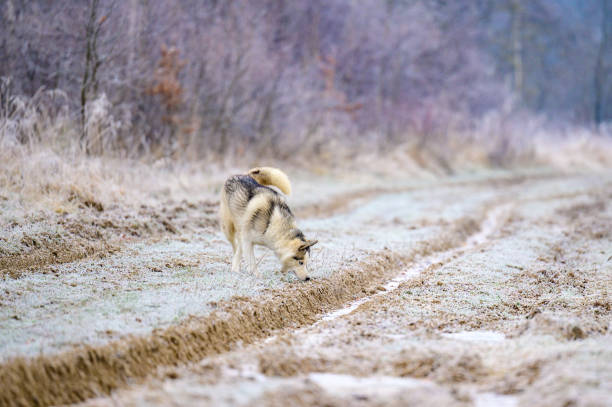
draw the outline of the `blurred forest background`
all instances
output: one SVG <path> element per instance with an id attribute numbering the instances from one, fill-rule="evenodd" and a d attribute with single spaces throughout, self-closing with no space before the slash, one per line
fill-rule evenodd
<path id="1" fill-rule="evenodd" d="M 303 1 L 269 0 L 236 1 L 228 0 L 64 0 L 60 1 L 2 0 L 0 7 L 0 137 L 4 146 L 44 143 L 58 147 L 76 145 L 90 154 L 110 154 L 129 157 L 149 155 L 195 159 L 210 155 L 242 154 L 246 151 L 288 158 L 298 151 L 319 154 L 341 146 L 382 150 L 407 142 L 417 147 L 447 149 L 464 142 L 489 143 L 491 158 L 507 156 L 512 149 L 529 142 L 536 129 L 587 129 L 594 134 L 612 134 L 604 122 L 612 120 L 612 0 L 363 0 Z"/>

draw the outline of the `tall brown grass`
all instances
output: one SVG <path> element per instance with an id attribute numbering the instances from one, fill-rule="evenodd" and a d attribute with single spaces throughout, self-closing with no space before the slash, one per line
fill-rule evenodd
<path id="1" fill-rule="evenodd" d="M 382 135 L 370 134 L 357 144 L 340 124 L 325 124 L 309 137 L 309 141 L 278 154 L 279 148 L 266 139 L 248 148 L 235 145 L 222 154 L 212 152 L 193 158 L 188 140 L 171 156 L 161 156 L 135 131 L 130 138 L 118 137 L 131 127 L 129 117 L 114 117 L 109 101 L 103 94 L 88 104 L 85 113 L 86 139 L 82 138 L 78 119 L 72 114 L 65 94 L 57 90 L 40 90 L 32 99 L 11 94 L 6 78 L 3 83 L 0 113 L 0 193 L 34 204 L 40 204 L 61 210 L 77 196 L 87 199 L 92 197 L 108 206 L 116 202 L 140 203 L 170 195 L 177 197 L 192 195 L 194 191 L 211 191 L 231 168 L 240 172 L 252 164 L 267 163 L 294 166 L 308 170 L 331 168 L 354 172 L 374 170 L 393 176 L 428 173 L 443 175 L 469 169 L 492 167 L 554 166 L 559 168 L 599 170 L 612 167 L 612 126 L 602 126 L 597 130 L 580 127 L 554 129 L 542 119 L 534 116 L 513 117 L 500 112 L 489 115 L 468 127 L 449 124 L 447 131 L 406 133 L 401 139 L 391 142 Z"/>

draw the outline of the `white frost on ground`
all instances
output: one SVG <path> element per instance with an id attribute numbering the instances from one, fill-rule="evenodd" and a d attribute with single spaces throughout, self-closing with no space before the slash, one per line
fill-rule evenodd
<path id="1" fill-rule="evenodd" d="M 500 225 L 505 220 L 510 206 L 506 204 L 497 207 L 490 211 L 482 225 L 480 231 L 469 238 L 465 244 L 461 247 L 450 250 L 437 255 L 427 257 L 418 262 L 414 265 L 401 271 L 398 275 L 385 284 L 380 292 L 370 296 L 366 296 L 358 300 L 354 301 L 347 306 L 332 312 L 322 317 L 320 321 L 330 321 L 342 316 L 346 315 L 352 312 L 361 305 L 369 301 L 375 296 L 382 295 L 395 290 L 403 283 L 418 276 L 422 272 L 433 264 L 443 264 L 448 262 L 458 251 L 472 249 L 476 246 L 483 243 Z"/>
<path id="2" fill-rule="evenodd" d="M 480 393 L 476 394 L 472 397 L 474 401 L 474 407 L 513 407 L 518 406 L 518 397 L 511 395 L 501 395 L 493 393 Z"/>
<path id="3" fill-rule="evenodd" d="M 230 246 L 217 230 L 207 233 L 178 235 L 156 242 L 143 242 L 129 245 L 119 252 L 102 259 L 90 259 L 54 266 L 57 272 L 45 274 L 33 272 L 16 279 L 6 277 L 0 281 L 1 300 L 0 313 L 0 360 L 16 356 L 58 352 L 78 344 L 101 344 L 128 334 L 144 334 L 180 321 L 191 315 L 204 316 L 215 309 L 215 302 L 237 296 L 255 297 L 268 288 L 278 289 L 287 284 L 298 283 L 293 275 L 280 275 L 278 260 L 265 248 L 256 249 L 257 258 L 264 257 L 259 266 L 261 279 L 245 272 L 234 274 L 229 271 Z M 317 219 L 297 219 L 306 236 L 319 239 L 320 243 L 313 251 L 311 267 L 314 279 L 325 278 L 340 269 L 350 267 L 374 252 L 386 248 L 398 252 L 408 253 L 420 242 L 444 234 L 445 228 L 463 216 L 478 217 L 485 206 L 518 197 L 524 201 L 534 200 L 521 215 L 535 219 L 550 212 L 551 206 L 536 201 L 545 197 L 567 194 L 569 181 L 572 193 L 566 200 L 575 203 L 579 196 L 602 181 L 598 175 L 578 177 L 577 181 L 546 178 L 531 180 L 529 187 L 511 184 L 500 190 L 484 183 L 492 174 L 468 174 L 442 181 L 420 180 L 381 185 L 402 188 L 407 192 L 383 194 L 363 201 L 347 212 Z M 351 179 L 335 190 L 333 181 L 299 177 L 294 183 L 296 195 L 291 202 L 322 202 L 331 195 L 351 191 Z M 538 256 L 538 235 L 534 231 L 532 236 L 525 235 L 521 245 L 514 247 L 512 242 L 496 249 L 498 256 L 494 263 L 524 266 Z M 485 266 L 471 270 L 474 274 L 500 273 L 499 269 L 488 269 L 488 254 L 474 253 L 469 264 Z M 363 188 L 370 180 L 354 181 L 354 189 Z M 465 301 L 493 301 L 485 295 Z M 455 267 L 469 267 L 459 264 L 449 264 L 451 275 Z M 502 183 L 509 173 L 496 173 Z M 512 271 L 505 268 L 503 272 L 510 276 Z M 401 278 L 412 278 L 409 273 Z M 413 309 L 420 314 L 423 309 Z"/>
<path id="4" fill-rule="evenodd" d="M 436 387 L 435 383 L 430 381 L 408 378 L 402 378 L 390 376 L 376 376 L 360 377 L 342 374 L 322 373 L 310 373 L 307 378 L 322 388 L 327 392 L 334 395 L 354 395 L 378 398 L 388 398 L 398 393 L 420 387 Z"/>
<path id="5" fill-rule="evenodd" d="M 384 236 L 394 251 L 411 246 L 394 237 L 401 236 L 412 222 L 402 223 L 403 219 L 412 219 L 425 230 L 440 234 L 445 230 L 435 220 L 478 214 L 482 208 L 503 207 L 506 202 L 515 204 L 506 223 L 484 222 L 481 233 L 468 240 L 471 250 L 464 248 L 442 254 L 443 264 L 422 273 L 418 281 L 410 281 L 411 273 L 394 289 L 370 296 L 365 305 L 299 329 L 288 329 L 269 339 L 202 360 L 196 367 L 186 367 L 170 379 L 122 390 L 92 405 L 247 405 L 277 395 L 282 402 L 289 393 L 302 395 L 305 388 L 321 398 L 331 394 L 348 403 L 358 400 L 366 405 L 384 405 L 396 396 L 407 395 L 413 401 L 428 400 L 430 405 L 447 405 L 453 402 L 463 405 L 513 407 L 519 405 L 611 405 L 610 330 L 584 329 L 584 338 L 567 338 L 565 328 L 573 312 L 581 323 L 597 323 L 596 312 L 604 312 L 608 293 L 605 284 L 611 273 L 609 236 L 593 237 L 591 231 L 575 233 L 585 223 L 575 223 L 562 211 L 596 203 L 609 196 L 610 177 L 586 176 L 563 179 L 529 180 L 527 185 L 504 185 L 498 189 L 448 186 L 426 191 L 381 196 L 347 214 L 328 217 L 337 231 L 328 231 L 329 242 L 341 247 L 341 242 L 352 241 L 368 246 L 370 233 L 361 231 L 365 224 Z M 611 205 L 600 211 L 577 210 L 577 215 L 601 224 L 603 216 L 611 217 Z M 565 281 L 571 271 L 577 275 L 570 282 L 598 285 L 595 290 Z M 491 220 L 504 218 L 503 210 L 490 212 Z M 325 219 L 304 222 L 310 226 L 319 222 L 323 234 Z M 600 306 L 588 295 L 603 294 Z M 425 377 L 432 382 L 401 378 L 405 376 Z M 435 254 L 424 260 L 432 264 L 439 254 Z M 435 404 L 440 394 L 450 397 Z M 418 206 L 418 218 L 411 211 Z"/>
<path id="6" fill-rule="evenodd" d="M 0 282 L 0 289 L 4 294 L 0 315 L 0 360 L 20 355 L 50 354 L 80 344 L 100 344 L 130 334 L 145 334 L 156 328 L 162 328 L 192 315 L 203 316 L 214 310 L 216 302 L 235 296 L 255 297 L 264 290 L 298 282 L 294 275 L 280 275 L 278 259 L 266 248 L 256 248 L 261 279 L 244 272 L 236 274 L 230 272 L 231 248 L 219 231 L 208 234 L 185 235 L 156 242 L 142 242 L 129 245 L 121 251 L 103 259 L 88 259 L 56 266 L 56 273 L 29 273 L 17 279 L 6 278 Z M 479 214 L 486 203 L 494 197 L 494 191 L 477 187 L 451 185 L 396 194 L 384 194 L 364 202 L 355 210 L 321 219 L 298 219 L 298 224 L 308 237 L 316 237 L 321 242 L 313 251 L 310 268 L 314 279 L 325 278 L 339 269 L 349 267 L 376 251 L 385 249 L 408 252 L 420 241 L 431 239 L 443 232 L 440 222 L 450 223 L 467 214 Z"/>

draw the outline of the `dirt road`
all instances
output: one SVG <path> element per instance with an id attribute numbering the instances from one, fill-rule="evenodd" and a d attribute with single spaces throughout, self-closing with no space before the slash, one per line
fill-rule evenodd
<path id="1" fill-rule="evenodd" d="M 313 281 L 305 284 L 278 273 L 276 260 L 264 250 L 258 252 L 262 277 L 229 273 L 229 245 L 222 239 L 214 221 L 214 187 L 199 203 L 177 203 L 172 210 L 181 227 L 172 225 L 137 241 L 117 243 L 113 252 L 27 270 L 14 266 L 1 282 L 0 338 L 0 401 L 7 403 L 68 403 L 87 399 L 86 405 L 496 405 L 610 405 L 612 401 L 612 335 L 611 330 L 612 256 L 612 173 L 561 174 L 547 171 L 521 173 L 498 172 L 432 180 L 389 180 L 375 185 L 369 180 L 299 178 L 293 181 L 297 196 L 290 202 L 298 214 L 301 228 L 322 243 L 313 253 Z"/>

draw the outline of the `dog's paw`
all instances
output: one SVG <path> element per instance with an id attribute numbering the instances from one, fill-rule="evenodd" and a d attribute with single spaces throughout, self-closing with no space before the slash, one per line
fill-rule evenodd
<path id="1" fill-rule="evenodd" d="M 258 278 L 261 278 L 262 276 L 262 274 L 256 269 L 250 269 L 250 274 Z"/>

